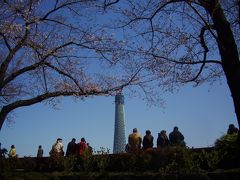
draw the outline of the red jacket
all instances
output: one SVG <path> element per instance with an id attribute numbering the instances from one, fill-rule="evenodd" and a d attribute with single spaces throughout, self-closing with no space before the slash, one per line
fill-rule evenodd
<path id="1" fill-rule="evenodd" d="M 81 141 L 78 145 L 78 155 L 82 155 L 86 148 L 87 148 L 87 144 L 88 143 L 84 142 Z"/>

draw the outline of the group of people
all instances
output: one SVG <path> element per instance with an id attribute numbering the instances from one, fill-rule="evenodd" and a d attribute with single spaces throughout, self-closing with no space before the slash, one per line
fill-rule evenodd
<path id="1" fill-rule="evenodd" d="M 87 151 L 92 154 L 92 148 L 85 140 L 85 138 L 81 138 L 80 142 L 78 143 L 76 143 L 76 139 L 74 138 L 73 137 L 70 143 L 69 141 L 66 152 L 66 156 L 77 155 L 81 155 L 85 152 Z M 62 139 L 60 138 L 58 138 L 56 142 L 52 145 L 52 148 L 50 152 L 49 151 L 50 157 L 57 157 L 64 156 L 64 153 Z M 38 155 L 42 155 L 44 153 L 39 145 L 38 153 L 37 157 L 41 157 Z"/>
<path id="2" fill-rule="evenodd" d="M 133 128 L 133 133 L 129 135 L 128 140 L 128 142 L 125 149 L 126 152 L 133 152 L 140 149 L 146 150 L 150 148 L 153 148 L 153 142 L 154 138 L 151 134 L 151 132 L 150 130 L 146 130 L 146 133 L 142 140 L 142 138 L 140 134 L 139 135 L 137 128 Z M 173 130 L 168 137 L 165 130 L 162 130 L 159 134 L 158 132 L 157 144 L 157 148 L 159 148 L 169 146 L 186 146 L 186 143 L 185 143 L 183 134 L 180 132 L 177 126 L 176 125 L 173 129 Z M 234 124 L 230 124 L 227 131 L 227 134 L 231 134 L 238 133 L 239 129 L 234 126 Z"/>
<path id="3" fill-rule="evenodd" d="M 85 140 L 85 138 L 81 138 L 81 141 L 78 143 L 76 143 L 76 139 L 74 137 L 68 144 L 66 152 L 66 156 L 75 155 L 82 155 L 87 149 L 88 151 L 88 152 L 92 154 L 93 150 L 89 143 L 88 144 Z M 60 138 L 59 137 L 53 145 L 49 153 L 50 155 L 50 157 L 57 157 L 64 156 L 64 153 L 62 139 Z M 11 147 L 8 153 L 9 158 L 17 158 L 17 153 L 16 149 L 14 145 L 11 145 Z M 37 158 L 42 158 L 44 153 L 44 151 L 41 145 L 38 146 L 37 154 Z M 0 144 L 0 154 L 2 157 L 2 152 L 1 143 Z"/>
<path id="4" fill-rule="evenodd" d="M 142 149 L 146 150 L 150 148 L 153 148 L 154 144 L 153 143 L 154 138 L 151 134 L 151 130 L 146 130 L 146 133 L 143 139 L 139 133 L 137 128 L 134 128 L 132 133 L 128 136 L 128 142 L 125 148 L 126 152 L 133 152 L 142 148 Z M 184 136 L 183 135 L 179 130 L 177 126 L 175 126 L 172 132 L 167 136 L 166 132 L 167 131 L 163 130 L 158 134 L 157 143 L 157 148 L 159 148 L 169 146 L 185 146 Z M 81 138 L 80 142 L 76 144 L 76 139 L 72 137 L 72 140 L 68 143 L 66 152 L 66 156 L 77 155 L 81 155 L 85 152 L 87 151 L 92 154 L 93 150 L 91 146 L 85 140 L 85 138 Z M 58 138 L 54 144 L 53 144 L 50 153 L 49 151 L 50 156 L 55 157 L 65 156 L 64 155 L 63 144 L 61 138 Z M 11 145 L 11 147 L 8 153 L 9 158 L 16 158 L 17 154 L 16 149 L 14 145 Z M 238 133 L 239 130 L 232 124 L 230 124 L 227 131 L 227 134 L 231 134 Z M 37 153 L 37 157 L 39 158 L 43 157 L 44 151 L 41 145 L 39 145 Z M 0 145 L 0 154 L 2 158 L 3 151 L 2 153 L 1 142 Z M 3 149 L 7 152 L 5 148 Z"/>
<path id="5" fill-rule="evenodd" d="M 134 128 L 132 134 L 131 133 L 128 137 L 128 143 L 126 146 L 126 152 L 133 152 L 142 148 L 142 149 L 146 150 L 152 148 L 153 148 L 154 144 L 153 143 L 154 138 L 151 134 L 151 132 L 150 130 L 146 130 L 146 133 L 142 140 L 142 138 L 137 129 L 138 128 Z M 157 144 L 157 148 L 169 146 L 169 145 L 174 146 L 185 146 L 185 143 L 183 134 L 179 131 L 177 126 L 176 125 L 173 129 L 173 131 L 169 134 L 169 138 L 167 135 L 165 130 L 162 130 L 159 134 L 158 132 Z"/>

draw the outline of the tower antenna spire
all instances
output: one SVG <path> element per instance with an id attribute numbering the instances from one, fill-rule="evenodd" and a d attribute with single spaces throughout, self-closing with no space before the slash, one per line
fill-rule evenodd
<path id="1" fill-rule="evenodd" d="M 124 97 L 122 93 L 122 89 L 119 89 L 116 94 L 115 97 L 115 119 L 114 134 L 114 138 L 113 153 L 120 153 L 125 151 L 126 140 L 125 133 L 125 125 L 124 108 Z"/>

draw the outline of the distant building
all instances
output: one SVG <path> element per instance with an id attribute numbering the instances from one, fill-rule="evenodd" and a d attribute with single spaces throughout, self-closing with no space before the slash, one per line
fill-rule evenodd
<path id="1" fill-rule="evenodd" d="M 116 153 L 125 152 L 126 139 L 125 134 L 125 128 L 124 105 L 124 96 L 120 93 L 115 96 L 115 121 L 114 138 L 113 153 Z"/>

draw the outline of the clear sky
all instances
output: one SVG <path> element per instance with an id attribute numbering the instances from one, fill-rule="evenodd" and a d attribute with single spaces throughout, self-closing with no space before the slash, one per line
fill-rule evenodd
<path id="1" fill-rule="evenodd" d="M 48 156 L 51 147 L 58 137 L 63 138 L 64 148 L 65 152 L 67 144 L 74 137 L 79 141 L 82 136 L 87 140 L 95 150 L 99 150 L 100 147 L 109 148 L 111 153 L 113 148 L 114 126 L 115 110 L 114 97 L 95 97 L 86 99 L 86 101 L 80 101 L 75 102 L 70 98 L 62 98 L 61 102 L 58 106 L 58 110 L 50 108 L 48 105 L 40 104 L 22 108 L 16 110 L 15 123 L 5 123 L 0 132 L 0 141 L 3 147 L 9 149 L 12 144 L 16 146 L 17 153 L 20 157 L 27 156 L 36 156 L 38 145 L 42 145 L 44 150 L 44 156 Z M 154 145 L 156 147 L 157 133 L 164 129 L 169 133 L 174 126 L 178 126 L 180 131 L 184 134 L 187 146 L 201 147 L 212 146 L 215 140 L 226 133 L 229 123 L 237 124 L 230 92 L 224 80 L 221 84 L 218 82 L 210 86 L 206 84 L 196 88 L 189 86 L 182 87 L 177 93 L 171 94 L 165 94 L 164 97 L 166 103 L 165 108 L 153 107 L 147 106 L 145 101 L 136 98 L 132 98 L 125 96 L 125 112 L 126 138 L 133 128 L 137 127 L 143 136 L 148 128 L 154 137 Z"/>
<path id="2" fill-rule="evenodd" d="M 79 100 L 75 101 L 71 98 L 62 98 L 56 109 L 51 108 L 50 106 L 43 103 L 17 109 L 15 113 L 14 123 L 9 123 L 5 122 L 0 132 L 0 140 L 2 147 L 8 150 L 13 143 L 16 147 L 17 153 L 20 157 L 27 156 L 36 156 L 38 146 L 42 145 L 44 152 L 44 156 L 48 156 L 52 145 L 58 137 L 63 139 L 65 153 L 68 142 L 73 138 L 76 138 L 78 143 L 83 136 L 95 150 L 99 150 L 101 146 L 112 151 L 113 147 L 115 110 L 114 97 L 109 96 L 107 97 L 98 97 L 88 98 L 84 101 Z M 196 88 L 189 85 L 180 88 L 179 91 L 173 94 L 168 93 L 162 95 L 165 102 L 165 107 L 158 107 L 148 106 L 146 102 L 137 98 L 125 96 L 125 114 L 126 138 L 131 133 L 133 128 L 137 128 L 144 137 L 145 131 L 149 129 L 154 137 L 154 146 L 156 146 L 157 134 L 164 129 L 169 134 L 172 130 L 174 126 L 178 126 L 185 137 L 186 144 L 190 147 L 203 147 L 212 146 L 217 138 L 226 133 L 229 123 L 237 124 L 236 117 L 234 111 L 232 99 L 226 82 L 224 80 L 211 85 L 205 84 Z M 87 13 L 95 16 L 103 21 L 107 19 L 94 14 L 86 8 Z M 47 8 L 52 4 L 48 5 L 49 1 L 43 1 L 48 3 L 42 8 Z M 100 72 L 104 69 L 98 68 Z"/>

